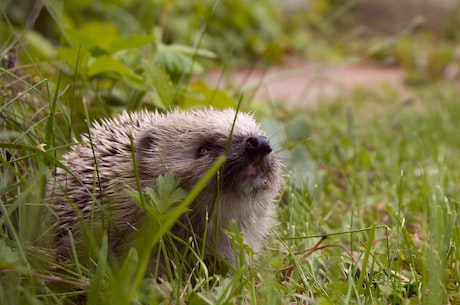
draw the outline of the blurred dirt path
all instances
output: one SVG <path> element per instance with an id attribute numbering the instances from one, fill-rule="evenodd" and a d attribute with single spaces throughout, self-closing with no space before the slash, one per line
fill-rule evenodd
<path id="1" fill-rule="evenodd" d="M 369 88 L 381 86 L 385 84 L 399 90 L 404 90 L 403 78 L 404 74 L 400 68 L 388 68 L 375 65 L 363 64 L 330 65 L 322 64 L 314 64 L 297 61 L 291 61 L 282 65 L 271 67 L 266 71 L 242 69 L 228 73 L 223 76 L 221 71 L 212 71 L 207 73 L 205 81 L 213 87 L 222 88 L 232 87 L 255 93 L 256 100 L 283 100 L 290 106 L 294 107 L 317 106 L 323 98 L 331 99 L 358 87 Z"/>

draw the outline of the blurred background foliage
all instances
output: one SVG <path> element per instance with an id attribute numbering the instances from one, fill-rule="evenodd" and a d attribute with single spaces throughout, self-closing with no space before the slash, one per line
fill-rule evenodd
<path id="1" fill-rule="evenodd" d="M 83 106 L 75 101 L 85 100 L 93 117 L 106 116 L 120 107 L 132 110 L 142 107 L 153 109 L 165 109 L 176 106 L 187 108 L 211 104 L 217 107 L 235 106 L 240 96 L 240 91 L 216 90 L 196 78 L 209 68 L 218 67 L 229 73 L 234 69 L 259 69 L 272 64 L 282 63 L 284 59 L 291 57 L 300 58 L 306 62 L 342 62 L 350 58 L 385 66 L 399 66 L 405 70 L 408 84 L 417 85 L 441 79 L 460 80 L 460 55 L 458 27 L 460 23 L 458 2 L 448 0 L 419 2 L 412 0 L 401 2 L 393 0 L 383 3 L 370 0 L 292 0 L 283 2 L 272 0 L 220 0 L 193 0 L 189 1 L 163 0 L 142 1 L 138 0 L 83 0 L 69 1 L 47 0 L 38 1 L 22 0 L 11 0 L 0 3 L 0 51 L 2 67 L 28 77 L 33 84 L 35 79 L 47 79 L 48 90 L 58 92 L 62 103 L 70 108 L 74 116 L 83 116 Z M 9 83 L 8 76 L 4 75 L 4 83 Z M 57 89 L 58 83 L 67 85 Z"/>
<path id="2" fill-rule="evenodd" d="M 290 54 L 311 60 L 341 59 L 345 56 L 353 55 L 375 60 L 384 64 L 400 65 L 419 76 L 431 78 L 443 77 L 442 72 L 458 55 L 455 48 L 459 38 L 460 12 L 458 3 L 450 0 L 434 1 L 399 1 L 391 0 L 384 3 L 370 0 L 293 0 L 287 1 L 263 0 L 245 1 L 216 0 L 190 1 L 160 0 L 147 1 L 133 0 L 98 1 L 90 0 L 67 1 L 47 0 L 39 1 L 21 0 L 15 1 L 9 0 L 0 5 L 3 13 L 0 22 L 0 41 L 4 54 L 14 48 L 21 50 L 21 63 L 35 62 L 39 59 L 62 59 L 62 53 L 55 53 L 54 47 L 72 47 L 76 53 L 75 37 L 69 34 L 69 29 L 79 32 L 90 33 L 102 44 L 107 44 L 114 35 L 102 38 L 106 33 L 96 26 L 103 24 L 110 25 L 115 34 L 125 38 L 134 35 L 146 35 L 155 40 L 156 47 L 147 54 L 141 54 L 144 59 L 159 50 L 159 44 L 166 45 L 175 44 L 212 51 L 216 56 L 211 60 L 199 60 L 200 64 L 225 66 L 252 65 L 256 63 L 277 63 Z M 187 80 L 177 76 L 201 71 L 200 67 L 191 69 L 190 61 L 197 62 L 195 54 L 177 49 L 166 49 L 167 53 L 176 53 L 174 58 L 165 58 L 164 54 L 155 57 L 173 75 L 174 81 Z M 124 55 L 123 59 L 132 70 L 137 70 L 134 54 Z M 143 44 L 139 41 L 132 42 L 127 48 L 137 48 Z M 389 39 L 391 43 L 380 48 L 382 41 Z M 419 46 L 415 51 L 413 45 Z M 122 74 L 130 79 L 135 78 Z"/>

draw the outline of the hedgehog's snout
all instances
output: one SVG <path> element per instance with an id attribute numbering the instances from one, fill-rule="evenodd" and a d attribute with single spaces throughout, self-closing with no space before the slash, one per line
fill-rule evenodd
<path id="1" fill-rule="evenodd" d="M 264 136 L 252 136 L 254 137 L 249 137 L 246 141 L 246 152 L 252 155 L 257 155 L 261 157 L 263 157 L 269 154 L 272 150 L 268 138 Z"/>

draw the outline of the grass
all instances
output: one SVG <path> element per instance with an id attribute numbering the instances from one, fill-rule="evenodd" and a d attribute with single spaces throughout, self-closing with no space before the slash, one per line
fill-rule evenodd
<path id="1" fill-rule="evenodd" d="M 410 105 L 392 102 L 392 97 L 365 95 L 355 96 L 353 103 L 342 101 L 312 115 L 313 129 L 308 144 L 314 159 L 319 162 L 324 174 L 307 209 L 309 217 L 308 221 L 312 236 L 318 232 L 343 232 L 325 240 L 337 245 L 332 253 L 321 251 L 317 258 L 322 268 L 311 273 L 335 274 L 337 278 L 321 281 L 321 287 L 326 287 L 323 297 L 333 303 L 339 302 L 346 295 L 345 303 L 352 299 L 365 303 L 400 303 L 412 299 L 417 303 L 447 303 L 448 295 L 452 304 L 458 302 L 458 290 L 448 292 L 448 274 L 456 274 L 455 242 L 458 223 L 456 216 L 459 194 L 452 187 L 458 179 L 458 165 L 454 162 L 458 147 L 459 139 L 455 134 L 457 117 L 460 113 L 456 109 L 455 94 L 445 88 L 433 87 L 420 92 L 420 102 Z M 362 233 L 345 233 L 352 230 L 370 228 Z M 305 228 L 298 228 L 299 232 L 305 232 Z M 336 294 L 342 288 L 342 294 Z"/>
<path id="2" fill-rule="evenodd" d="M 46 59 L 9 70 L 0 67 L 0 304 L 70 304 L 86 302 L 90 304 L 374 304 L 460 304 L 460 244 L 458 211 L 460 203 L 460 149 L 458 91 L 450 85 L 441 82 L 412 89 L 414 98 L 408 99 L 386 87 L 376 90 L 358 90 L 334 100 L 324 101 L 318 109 L 264 111 L 273 137 L 282 134 L 278 149 L 286 164 L 286 180 L 278 203 L 277 224 L 262 253 L 253 253 L 246 247 L 238 234 L 232 233 L 236 243 L 248 253 L 247 261 L 236 268 L 231 276 L 212 275 L 204 265 L 192 275 L 172 271 L 159 281 L 139 276 L 139 265 L 145 263 L 146 251 L 131 252 L 118 268 L 107 260 L 108 245 L 103 241 L 97 262 L 63 264 L 54 260 L 49 251 L 49 228 L 44 220 L 51 210 L 44 198 L 46 181 L 52 179 L 53 171 L 77 134 L 86 130 L 90 119 L 107 115 L 119 108 L 137 108 L 146 100 L 158 98 L 155 94 L 172 95 L 180 85 L 163 83 L 167 73 L 152 73 L 165 88 L 144 92 L 136 86 L 102 75 L 91 79 L 88 75 L 57 73 Z M 120 95 L 120 103 L 108 106 L 102 96 L 112 90 Z M 425 50 L 412 43 L 410 48 L 403 44 L 400 52 L 412 60 L 412 48 Z M 228 92 L 216 92 L 220 100 L 230 105 Z M 206 87 L 196 95 L 215 96 L 215 92 Z M 187 254 L 174 252 L 174 261 L 184 261 Z M 127 61 L 139 75 L 141 68 Z M 137 48 L 132 52 L 127 58 L 136 57 Z"/>
<path id="3" fill-rule="evenodd" d="M 286 181 L 279 203 L 277 224 L 264 252 L 249 256 L 248 266 L 241 266 L 229 277 L 200 273 L 191 277 L 167 278 L 160 282 L 145 278 L 135 286 L 128 278 L 135 273 L 128 262 L 118 271 L 114 271 L 102 255 L 97 264 L 65 266 L 65 272 L 52 269 L 55 264 L 48 253 L 46 239 L 48 228 L 43 225 L 43 215 L 50 211 L 44 199 L 45 181 L 51 177 L 53 165 L 67 148 L 68 140 L 64 135 L 69 126 L 53 125 L 54 117 L 63 117 L 71 126 L 72 120 L 65 112 L 59 110 L 59 101 L 43 87 L 34 86 L 23 79 L 26 99 L 21 102 L 14 94 L 3 96 L 1 116 L 0 203 L 2 235 L 0 241 L 0 298 L 6 304 L 71 304 L 80 300 L 78 296 L 88 292 L 88 304 L 132 304 L 131 295 L 135 304 L 183 303 L 192 304 L 230 304 L 237 303 L 260 304 L 458 304 L 460 300 L 458 287 L 460 260 L 459 222 L 457 215 L 459 200 L 460 147 L 458 93 L 448 85 L 438 84 L 417 90 L 415 99 L 408 103 L 395 93 L 385 89 L 374 91 L 359 91 L 334 101 L 329 101 L 315 110 L 305 110 L 303 114 L 308 117 L 309 136 L 286 145 L 302 146 L 310 155 L 308 162 L 315 162 L 314 183 Z M 56 144 L 43 151 L 39 145 L 54 138 Z M 303 171 L 302 162 L 293 163 L 297 168 L 289 167 L 289 158 L 287 171 Z M 47 100 L 54 111 L 43 111 L 41 102 Z M 284 117 L 295 117 L 299 114 L 285 113 Z M 125 290 L 124 298 L 113 298 Z M 127 260 L 137 259 L 130 255 Z"/>

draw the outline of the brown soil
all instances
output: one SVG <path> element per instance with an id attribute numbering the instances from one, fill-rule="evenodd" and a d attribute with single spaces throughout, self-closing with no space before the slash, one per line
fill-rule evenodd
<path id="1" fill-rule="evenodd" d="M 331 99 L 358 87 L 372 88 L 386 84 L 397 89 L 404 89 L 403 81 L 404 73 L 400 68 L 390 68 L 364 64 L 335 65 L 313 64 L 296 61 L 272 67 L 265 71 L 240 69 L 222 78 L 222 71 L 212 71 L 206 74 L 206 81 L 209 85 L 220 88 L 233 87 L 254 92 L 255 99 L 260 100 L 275 99 L 284 101 L 291 106 L 317 106 L 323 98 Z"/>

